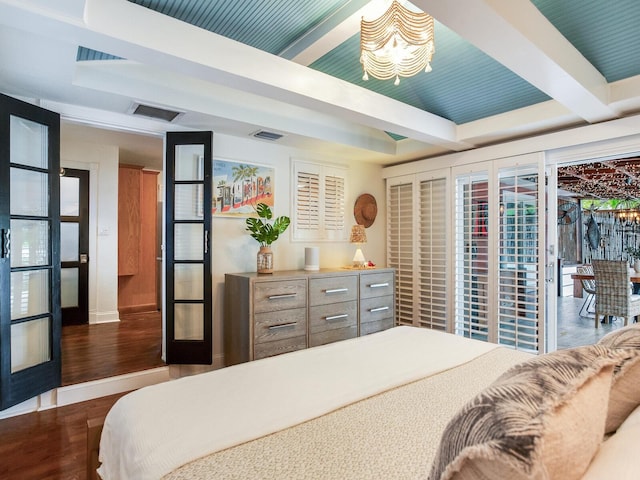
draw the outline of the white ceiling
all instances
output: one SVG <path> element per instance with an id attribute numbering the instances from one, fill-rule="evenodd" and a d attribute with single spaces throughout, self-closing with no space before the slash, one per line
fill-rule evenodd
<path id="1" fill-rule="evenodd" d="M 62 114 L 68 134 L 86 135 L 75 124 L 88 124 L 119 131 L 145 133 L 128 144 L 132 159 L 146 155 L 138 146 L 157 151 L 158 139 L 167 130 L 208 130 L 245 138 L 261 128 L 285 135 L 278 143 L 298 148 L 312 149 L 316 154 L 388 165 L 471 148 L 543 132 L 623 117 L 640 110 L 640 76 L 610 83 L 526 0 L 417 0 L 413 2 L 469 42 L 553 98 L 547 102 L 459 125 L 443 118 L 322 73 L 305 66 L 358 27 L 354 16 L 325 35 L 291 61 L 256 49 L 122 0 L 0 0 L 0 92 L 30 100 Z M 174 124 L 132 116 L 128 112 L 135 101 L 185 112 Z M 77 47 L 81 46 L 109 53 L 128 60 L 76 62 Z M 407 140 L 395 141 L 383 131 L 406 136 Z"/>

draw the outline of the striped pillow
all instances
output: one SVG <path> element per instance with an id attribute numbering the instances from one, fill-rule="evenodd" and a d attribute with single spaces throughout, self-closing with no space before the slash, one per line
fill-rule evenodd
<path id="1" fill-rule="evenodd" d="M 613 369 L 616 365 L 629 356 L 629 350 L 617 350 L 598 345 L 591 345 L 541 355 L 511 368 L 461 409 L 445 428 L 429 480 L 508 479 L 559 478 L 569 480 L 581 478 L 602 441 Z"/>
<path id="2" fill-rule="evenodd" d="M 613 378 L 605 429 L 606 433 L 614 433 L 627 417 L 640 403 L 640 358 L 636 357 L 620 363 L 615 369 Z M 634 324 L 612 331 L 601 339 L 598 344 L 613 348 L 634 349 L 640 353 L 640 325 Z"/>

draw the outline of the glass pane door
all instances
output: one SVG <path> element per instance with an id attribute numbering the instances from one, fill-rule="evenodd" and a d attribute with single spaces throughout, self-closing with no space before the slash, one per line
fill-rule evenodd
<path id="1" fill-rule="evenodd" d="M 62 321 L 63 325 L 88 323 L 88 298 L 89 258 L 88 254 L 89 246 L 89 171 L 66 168 L 61 172 L 60 181 L 60 220 L 61 248 L 60 252 L 61 262 L 61 295 Z"/>
<path id="2" fill-rule="evenodd" d="M 0 190 L 4 192 L 0 201 L 0 340 L 0 408 L 5 408 L 60 385 L 60 320 L 59 219 L 59 118 L 56 114 L 4 96 L 0 96 L 0 143 L 3 149 L 0 158 Z"/>
<path id="3" fill-rule="evenodd" d="M 212 176 L 212 132 L 167 133 L 166 186 L 166 230 L 165 234 L 166 250 L 166 290 L 167 304 L 165 309 L 166 321 L 166 363 L 201 364 L 212 364 L 212 299 L 210 239 Z"/>

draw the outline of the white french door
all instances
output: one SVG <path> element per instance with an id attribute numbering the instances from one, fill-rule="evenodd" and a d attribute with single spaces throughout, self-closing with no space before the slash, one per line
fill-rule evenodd
<path id="1" fill-rule="evenodd" d="M 545 212 L 544 160 L 540 154 L 512 158 L 453 168 L 455 186 L 454 201 L 454 307 L 455 333 L 472 338 L 493 342 L 532 352 L 545 351 L 545 323 L 545 219 L 539 212 Z"/>

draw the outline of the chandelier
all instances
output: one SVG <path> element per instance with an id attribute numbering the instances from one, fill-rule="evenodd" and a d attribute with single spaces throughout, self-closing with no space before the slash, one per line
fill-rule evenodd
<path id="1" fill-rule="evenodd" d="M 368 74 L 383 81 L 395 77 L 394 85 L 398 85 L 400 76 L 407 77 L 412 76 L 423 70 L 427 73 L 431 71 L 430 62 L 435 51 L 434 42 L 434 18 L 423 12 L 414 12 L 402 6 L 397 0 L 393 0 L 388 10 L 378 19 L 370 21 L 361 20 L 361 61 L 364 71 L 363 80 L 368 80 Z"/>

